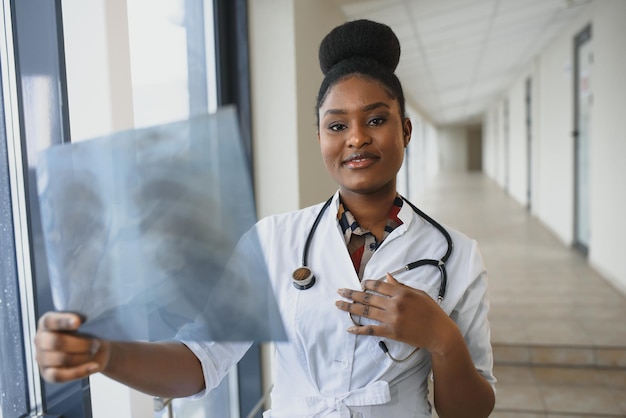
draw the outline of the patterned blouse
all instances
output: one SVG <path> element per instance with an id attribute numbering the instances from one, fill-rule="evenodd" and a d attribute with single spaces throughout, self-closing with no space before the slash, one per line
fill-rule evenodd
<path id="1" fill-rule="evenodd" d="M 360 280 L 362 280 L 365 267 L 373 254 L 383 241 L 377 242 L 375 235 L 360 226 L 349 210 L 340 199 L 339 207 L 337 215 L 337 219 L 342 230 L 347 247 L 355 269 Z M 403 204 L 402 198 L 397 195 L 389 212 L 387 221 L 384 232 L 383 240 L 397 227 L 403 223 L 397 216 Z"/>

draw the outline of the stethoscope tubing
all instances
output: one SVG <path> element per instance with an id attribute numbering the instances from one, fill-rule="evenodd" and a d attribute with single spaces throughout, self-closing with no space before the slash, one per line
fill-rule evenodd
<path id="1" fill-rule="evenodd" d="M 312 239 L 324 213 L 330 205 L 333 199 L 332 195 L 324 204 L 318 213 L 314 222 L 309 231 L 309 233 L 305 242 L 302 259 L 302 266 L 308 267 L 308 254 Z"/>
<path id="2" fill-rule="evenodd" d="M 447 272 L 445 265 L 451 254 L 454 246 L 451 236 L 444 227 L 410 202 L 405 197 L 401 197 L 412 209 L 415 213 L 424 219 L 438 230 L 444 237 L 447 243 L 447 251 L 440 260 L 430 259 L 423 259 L 412 262 L 397 270 L 390 273 L 393 276 L 399 273 L 409 271 L 421 266 L 430 265 L 437 267 L 440 270 L 441 280 L 437 301 L 440 305 L 444 298 L 447 287 Z M 323 215 L 333 200 L 332 195 L 324 204 L 318 213 L 308 234 L 303 251 L 302 262 L 302 266 L 295 271 L 303 269 L 307 272 L 308 276 L 307 280 L 304 285 L 299 283 L 294 272 L 294 286 L 300 290 L 305 290 L 311 287 L 315 284 L 315 277 L 308 265 L 308 254 L 313 237 Z M 391 355 L 384 341 L 379 341 L 379 345 L 382 351 L 393 361 L 398 363 L 406 361 L 414 355 L 419 349 L 417 346 L 409 355 L 402 359 L 398 359 Z M 350 318 L 355 325 L 360 325 L 358 324 L 350 313 Z M 382 277 L 377 280 L 384 280 L 386 277 Z"/>
<path id="3" fill-rule="evenodd" d="M 438 295 L 438 303 L 444 299 L 447 286 L 447 273 L 445 265 L 452 252 L 454 245 L 450 235 L 444 227 L 432 218 L 418 208 L 407 199 L 402 196 L 400 197 L 411 207 L 413 211 L 432 225 L 443 235 L 447 243 L 447 250 L 443 257 L 439 260 L 431 259 L 422 259 L 408 264 L 404 267 L 392 273 L 392 275 L 404 271 L 409 271 L 420 266 L 427 265 L 431 265 L 436 267 L 440 270 L 442 278 Z M 302 266 L 308 268 L 308 255 L 311 243 L 315 232 L 320 222 L 323 215 L 333 200 L 332 195 L 324 204 L 318 213 L 308 233 L 303 252 L 302 261 Z M 301 290 L 306 290 L 313 285 L 301 286 L 294 282 L 294 286 Z M 313 284 L 315 279 L 313 276 Z"/>

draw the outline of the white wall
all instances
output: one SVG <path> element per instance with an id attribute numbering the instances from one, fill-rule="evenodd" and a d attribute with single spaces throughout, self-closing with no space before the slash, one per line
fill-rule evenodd
<path id="1" fill-rule="evenodd" d="M 439 172 L 440 168 L 438 136 L 438 131 L 431 123 L 412 107 L 408 102 L 406 108 L 408 118 L 411 118 L 413 129 L 410 142 L 407 148 L 407 156 L 398 177 L 398 191 L 411 200 L 417 203 L 421 195 L 426 191 L 428 182 Z"/>
<path id="2" fill-rule="evenodd" d="M 468 167 L 467 132 L 467 128 L 463 126 L 451 126 L 447 127 L 439 127 L 438 132 L 439 158 L 441 171 L 448 172 L 462 172 L 467 171 Z"/>
<path id="3" fill-rule="evenodd" d="M 594 96 L 594 104 L 592 126 L 591 173 L 591 238 L 589 259 L 593 266 L 606 276 L 614 280 L 621 288 L 626 289 L 626 260 L 622 238 L 626 234 L 626 187 L 623 183 L 626 176 L 626 52 L 625 46 L 626 34 L 626 2 L 618 0 L 606 1 L 594 5 L 592 20 L 593 28 L 594 62 L 592 88 Z"/>
<path id="4" fill-rule="evenodd" d="M 299 163 L 297 156 L 297 128 L 295 63 L 293 58 L 295 48 L 293 0 L 255 0 L 248 2 L 251 80 L 252 127 L 255 188 L 257 196 L 257 212 L 260 217 L 270 214 L 298 208 L 298 200 L 299 190 L 297 174 Z"/>
<path id="5" fill-rule="evenodd" d="M 484 133 L 483 154 L 483 171 L 494 180 L 499 185 L 503 188 L 505 187 L 505 147 L 504 114 L 504 100 L 500 100 L 492 106 L 485 116 L 483 123 L 485 127 Z"/>
<path id="6" fill-rule="evenodd" d="M 536 100 L 542 108 L 542 115 L 538 125 L 538 134 L 535 143 L 538 154 L 537 166 L 541 171 L 541 180 L 534 192 L 541 200 L 541 204 L 533 204 L 533 212 L 567 244 L 571 244 L 573 239 L 573 193 L 574 185 L 573 174 L 574 170 L 573 163 L 574 158 L 571 133 L 573 129 L 573 95 L 572 64 L 573 36 L 585 26 L 586 19 L 578 19 L 538 57 L 538 70 L 540 77 Z"/>
<path id="7" fill-rule="evenodd" d="M 321 159 L 317 138 L 314 108 L 318 88 L 322 78 L 317 59 L 317 50 L 322 38 L 330 29 L 343 21 L 342 14 L 332 3 L 323 1 L 265 0 L 249 1 L 251 84 L 255 179 L 258 213 L 259 217 L 297 209 L 323 200 L 335 191 L 336 187 L 324 167 Z M 327 3 L 323 8 L 319 3 Z"/>
<path id="8" fill-rule="evenodd" d="M 525 206 L 527 203 L 527 145 L 526 128 L 525 105 L 525 78 L 521 78 L 513 87 L 510 92 L 509 99 L 509 140 L 507 161 L 509 170 L 507 188 L 508 192 L 517 200 Z"/>
<path id="9" fill-rule="evenodd" d="M 485 116 L 484 172 L 501 183 L 503 177 L 497 160 L 503 139 L 501 111 L 503 99 L 508 99 L 510 106 L 510 156 L 509 174 L 511 195 L 525 205 L 526 175 L 525 129 L 524 122 L 524 82 L 527 77 L 532 77 L 533 91 L 532 212 L 567 245 L 573 244 L 574 206 L 574 152 L 572 135 L 573 127 L 573 39 L 587 24 L 591 24 L 594 55 L 591 84 L 593 99 L 590 135 L 590 224 L 589 263 L 619 288 L 626 291 L 626 263 L 620 238 L 626 234 L 626 188 L 621 184 L 626 175 L 626 119 L 623 114 L 626 107 L 626 57 L 624 53 L 626 2 L 619 0 L 597 0 L 591 2 L 536 58 L 500 100 L 491 107 Z"/>

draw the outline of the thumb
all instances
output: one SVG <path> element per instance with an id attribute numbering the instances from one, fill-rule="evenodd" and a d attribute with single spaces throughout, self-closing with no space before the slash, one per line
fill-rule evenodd
<path id="1" fill-rule="evenodd" d="M 52 312 L 47 312 L 38 320 L 38 328 L 43 330 L 56 331 L 76 331 L 84 321 L 84 316 L 73 312 Z"/>

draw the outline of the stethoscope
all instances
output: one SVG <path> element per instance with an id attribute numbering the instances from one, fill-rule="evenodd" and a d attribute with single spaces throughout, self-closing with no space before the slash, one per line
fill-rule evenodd
<path id="1" fill-rule="evenodd" d="M 444 298 L 447 285 L 447 271 L 445 265 L 452 252 L 454 245 L 450 235 L 445 228 L 418 208 L 405 198 L 401 196 L 404 202 L 408 204 L 416 214 L 423 218 L 438 230 L 444 237 L 447 243 L 447 252 L 439 259 L 422 259 L 409 263 L 403 267 L 390 273 L 393 276 L 403 272 L 409 271 L 421 266 L 429 265 L 437 267 L 440 272 L 441 280 L 437 301 L 440 305 Z M 324 203 L 317 215 L 307 237 L 304 248 L 302 258 L 302 266 L 297 268 L 293 273 L 293 285 L 300 290 L 305 290 L 310 288 L 315 284 L 316 279 L 311 269 L 308 265 L 308 255 L 313 237 L 323 215 L 332 202 L 333 196 Z M 392 356 L 387 347 L 384 341 L 380 341 L 379 345 L 382 350 L 389 358 L 395 362 L 404 362 L 416 353 L 419 348 L 415 348 L 408 356 L 402 359 L 397 359 Z M 350 312 L 351 321 L 357 326 L 361 324 L 354 317 Z M 384 280 L 386 277 L 382 277 L 377 280 Z"/>

